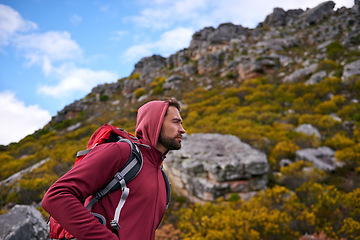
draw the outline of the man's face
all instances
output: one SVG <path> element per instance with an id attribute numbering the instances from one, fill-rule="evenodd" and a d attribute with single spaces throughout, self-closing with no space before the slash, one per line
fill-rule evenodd
<path id="1" fill-rule="evenodd" d="M 184 128 L 182 126 L 182 119 L 179 112 L 177 108 L 173 106 L 170 106 L 167 111 L 167 113 L 164 119 L 161 130 L 157 145 L 157 149 L 163 153 L 164 153 L 168 150 L 177 150 L 181 148 L 181 144 L 182 136 L 185 132 Z"/>

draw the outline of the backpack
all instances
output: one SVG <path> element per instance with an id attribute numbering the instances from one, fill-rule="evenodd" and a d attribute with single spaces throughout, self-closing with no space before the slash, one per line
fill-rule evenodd
<path id="1" fill-rule="evenodd" d="M 110 224 L 116 230 L 120 228 L 118 221 L 122 207 L 123 207 L 129 194 L 129 188 L 125 185 L 138 175 L 143 165 L 143 160 L 142 155 L 138 147 L 139 146 L 150 148 L 148 145 L 140 144 L 139 139 L 122 129 L 108 124 L 104 124 L 93 133 L 88 142 L 87 149 L 78 152 L 75 161 L 74 166 L 78 164 L 93 148 L 100 144 L 112 142 L 125 142 L 129 144 L 131 148 L 131 153 L 127 161 L 120 171 L 116 173 L 112 180 L 103 188 L 94 194 L 93 193 L 93 198 L 86 207 L 89 212 L 93 205 L 103 198 L 105 196 L 117 190 L 122 189 L 122 194 L 120 200 L 115 212 L 114 218 Z M 69 239 L 74 237 L 64 229 L 54 218 L 50 216 L 50 238 L 57 239 L 65 238 Z M 170 199 L 171 191 L 170 181 L 161 167 L 161 171 L 166 185 L 167 197 L 166 209 L 168 208 Z M 91 212 L 102 224 L 106 225 L 106 219 L 100 214 Z"/>

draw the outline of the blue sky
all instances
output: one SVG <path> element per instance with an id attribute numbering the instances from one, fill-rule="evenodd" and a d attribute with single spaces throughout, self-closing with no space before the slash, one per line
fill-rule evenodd
<path id="1" fill-rule="evenodd" d="M 323 2 L 319 0 L 276 0 L 272 1 L 264 0 L 155 0 L 151 1 L 141 0 L 64 0 L 60 1 L 42 0 L 0 0 L 0 145 L 18 141 L 42 127 L 65 106 L 83 97 L 99 84 L 114 82 L 121 78 L 129 76 L 137 62 L 143 57 L 159 54 L 165 57 L 189 46 L 192 34 L 207 26 L 218 27 L 220 23 L 231 22 L 252 29 L 277 7 L 285 9 L 312 8 Z M 335 0 L 336 8 L 344 6 L 350 9 L 354 4 L 354 0 Z"/>

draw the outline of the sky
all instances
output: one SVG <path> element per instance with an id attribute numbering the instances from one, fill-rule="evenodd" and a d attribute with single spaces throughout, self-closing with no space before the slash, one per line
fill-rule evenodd
<path id="1" fill-rule="evenodd" d="M 17 142 L 45 125 L 60 111 L 67 105 L 86 96 L 92 88 L 100 84 L 116 82 L 118 79 L 129 76 L 134 69 L 134 65 L 142 58 L 156 54 L 166 57 L 189 46 L 192 36 L 195 32 L 209 26 L 216 28 L 222 23 L 230 22 L 250 28 L 254 28 L 270 14 L 276 6 L 287 10 L 312 8 L 325 1 L 317 0 L 251 0 L 151 0 L 110 0 L 106 1 L 96 0 L 0 0 L 0 144 L 6 145 L 12 142 Z M 354 4 L 354 0 L 335 0 L 335 9 L 345 6 L 350 9 Z"/>

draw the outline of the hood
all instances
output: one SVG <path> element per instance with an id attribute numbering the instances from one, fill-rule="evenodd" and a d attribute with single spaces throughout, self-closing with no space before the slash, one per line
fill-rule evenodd
<path id="1" fill-rule="evenodd" d="M 150 101 L 138 109 L 136 129 L 135 130 L 136 137 L 140 139 L 145 140 L 150 143 L 153 147 L 157 146 L 158 139 L 166 112 L 168 108 L 169 103 L 162 101 Z"/>

